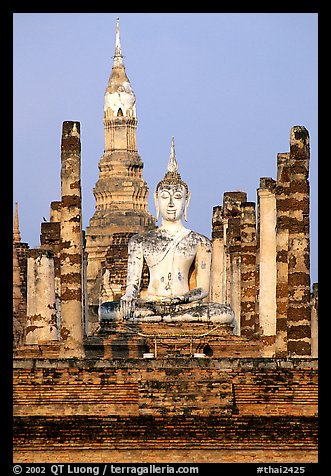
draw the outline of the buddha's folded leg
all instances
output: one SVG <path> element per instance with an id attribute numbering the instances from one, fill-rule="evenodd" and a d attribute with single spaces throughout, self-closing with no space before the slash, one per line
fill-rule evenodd
<path id="1" fill-rule="evenodd" d="M 197 301 L 183 304 L 174 304 L 155 302 L 144 302 L 140 301 L 135 308 L 133 319 L 136 320 L 140 320 L 158 322 L 203 322 L 215 324 L 232 324 L 236 330 L 236 323 L 234 313 L 230 306 L 218 303 Z"/>

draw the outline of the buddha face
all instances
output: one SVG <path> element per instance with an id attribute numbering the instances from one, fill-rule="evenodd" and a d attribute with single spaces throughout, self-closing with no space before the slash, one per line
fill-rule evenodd
<path id="1" fill-rule="evenodd" d="M 186 211 L 189 201 L 190 196 L 182 185 L 164 185 L 159 188 L 155 195 L 155 199 L 157 211 L 157 215 L 161 214 L 162 218 L 167 221 L 173 222 L 181 220 L 183 214 L 186 221 Z"/>

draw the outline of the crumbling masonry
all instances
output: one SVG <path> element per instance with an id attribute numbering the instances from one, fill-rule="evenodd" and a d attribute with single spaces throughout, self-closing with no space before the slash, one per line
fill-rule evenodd
<path id="1" fill-rule="evenodd" d="M 258 334 L 262 345 L 262 355 L 272 357 L 311 355 L 311 345 L 315 346 L 316 332 L 311 333 L 311 319 L 312 307 L 310 289 L 309 220 L 309 133 L 303 126 L 294 126 L 290 132 L 290 152 L 278 154 L 277 161 L 277 181 L 270 178 L 261 178 L 257 193 L 258 199 L 257 226 L 255 216 L 255 204 L 246 201 L 246 194 L 242 192 L 225 192 L 223 206 L 214 207 L 212 236 L 213 242 L 213 258 L 211 299 L 220 302 L 225 302 L 232 305 L 240 324 L 241 334 L 250 337 Z"/>

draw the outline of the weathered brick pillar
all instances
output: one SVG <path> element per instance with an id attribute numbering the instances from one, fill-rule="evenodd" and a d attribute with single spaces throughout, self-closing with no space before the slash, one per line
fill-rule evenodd
<path id="1" fill-rule="evenodd" d="M 260 178 L 260 187 L 257 191 L 258 196 L 259 216 L 259 319 L 262 347 L 262 355 L 266 357 L 273 357 L 275 353 L 276 329 L 276 207 L 275 186 L 276 182 L 270 178 Z"/>
<path id="2" fill-rule="evenodd" d="M 53 201 L 50 205 L 50 222 L 55 233 L 51 235 L 53 239 L 52 244 L 54 252 L 55 281 L 55 296 L 56 308 L 58 323 L 58 330 L 60 331 L 61 305 L 61 269 L 60 265 L 61 243 L 61 201 Z"/>
<path id="3" fill-rule="evenodd" d="M 237 334 L 241 336 L 241 273 L 241 259 L 239 247 L 237 249 L 233 248 L 230 253 L 231 273 L 231 278 L 230 301 L 230 305 L 234 312 L 237 324 Z"/>
<path id="4" fill-rule="evenodd" d="M 15 314 L 18 314 L 19 312 L 20 307 L 23 300 L 21 289 L 20 270 L 17 256 L 17 252 L 15 247 L 13 243 L 13 310 Z"/>
<path id="5" fill-rule="evenodd" d="M 225 247 L 226 271 L 226 303 L 231 305 L 236 317 L 238 332 L 240 336 L 241 328 L 241 254 L 241 204 L 247 201 L 247 196 L 246 192 L 236 191 L 238 192 L 225 192 L 223 198 L 224 229 L 226 234 Z"/>
<path id="6" fill-rule="evenodd" d="M 309 183 L 308 178 L 310 153 L 309 132 L 302 126 L 293 126 L 290 133 L 290 158 L 291 172 L 290 195 L 290 224 L 288 258 L 288 288 L 289 294 L 287 328 L 287 340 L 288 352 L 289 356 L 311 355 L 311 340 L 310 291 L 310 250 L 309 227 Z"/>
<path id="7" fill-rule="evenodd" d="M 229 262 L 230 267 L 228 271 L 229 279 L 228 283 L 229 293 L 228 302 L 234 311 L 237 323 L 238 334 L 240 335 L 241 331 L 241 248 L 240 225 L 240 216 L 228 218 L 227 240 L 228 244 Z"/>
<path id="8" fill-rule="evenodd" d="M 276 211 L 277 215 L 276 238 L 276 247 L 277 251 L 276 260 L 277 275 L 276 294 L 277 315 L 276 330 L 276 357 L 287 357 L 287 323 L 288 301 L 288 252 L 289 230 L 290 188 L 290 164 L 289 153 L 279 153 L 277 156 L 277 174 L 276 197 Z"/>
<path id="9" fill-rule="evenodd" d="M 37 249 L 29 249 L 27 268 L 27 315 L 26 344 L 36 344 L 45 343 L 48 341 L 57 340 L 57 333 L 55 303 L 55 294 L 54 265 L 53 252 L 49 250 Z"/>
<path id="10" fill-rule="evenodd" d="M 80 123 L 67 121 L 63 123 L 61 149 L 61 242 L 60 262 L 61 276 L 61 342 L 60 357 L 84 357 L 83 336 L 83 315 L 82 292 L 82 224 L 81 203 L 80 158 L 81 147 L 80 136 Z"/>
<path id="11" fill-rule="evenodd" d="M 313 286 L 313 290 L 311 296 L 311 356 L 314 357 L 318 357 L 318 283 L 314 283 Z"/>
<path id="12" fill-rule="evenodd" d="M 60 223 L 61 219 L 59 214 L 58 216 L 59 211 L 57 211 L 56 215 L 53 214 L 52 209 L 54 203 L 61 203 L 59 202 L 52 202 L 51 205 L 50 222 L 41 222 L 41 230 L 40 241 L 42 249 L 47 249 L 53 251 L 54 255 L 54 268 L 55 290 L 55 305 L 57 320 L 57 325 L 58 333 L 60 330 L 61 298 L 61 279 L 60 256 L 61 251 L 60 236 Z M 53 220 L 56 218 L 58 220 Z"/>
<path id="13" fill-rule="evenodd" d="M 241 206 L 242 210 L 241 223 L 241 286 L 241 335 L 250 338 L 254 336 L 258 329 L 256 318 L 256 311 L 255 307 L 256 303 L 256 227 L 255 202 L 244 202 Z"/>
<path id="14" fill-rule="evenodd" d="M 61 201 L 52 201 L 50 205 L 50 222 L 61 222 Z"/>
<path id="15" fill-rule="evenodd" d="M 17 251 L 14 242 L 13 245 L 13 332 L 14 344 L 20 344 L 24 343 L 25 330 L 26 324 L 26 307 L 21 288 L 20 268 L 17 255 Z"/>
<path id="16" fill-rule="evenodd" d="M 226 272 L 225 267 L 225 254 L 224 231 L 224 226 L 222 214 L 223 210 L 222 206 L 213 207 L 212 228 L 212 258 L 211 273 L 210 296 L 210 301 L 221 303 L 225 303 L 225 276 Z"/>

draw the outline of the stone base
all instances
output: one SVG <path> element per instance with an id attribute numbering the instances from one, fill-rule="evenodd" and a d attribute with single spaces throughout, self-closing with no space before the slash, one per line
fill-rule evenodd
<path id="1" fill-rule="evenodd" d="M 14 347 L 14 358 L 59 358 L 60 346 L 59 341 L 47 341 L 37 344 L 22 344 Z"/>
<path id="2" fill-rule="evenodd" d="M 166 323 L 131 325 L 120 323 L 102 323 L 97 336 L 86 337 L 84 343 L 86 358 L 113 359 L 144 358 L 144 354 L 154 354 L 148 358 L 197 357 L 213 358 L 230 357 L 257 357 L 261 356 L 259 341 L 246 339 L 248 338 L 233 335 L 233 327 L 227 323 L 215 326 L 202 323 Z M 28 345 L 19 345 L 14 347 L 14 358 L 36 358 L 55 359 L 60 357 L 60 342 L 55 341 Z"/>
<path id="3" fill-rule="evenodd" d="M 196 354 L 204 354 L 206 358 L 235 357 L 260 357 L 260 351 L 259 341 L 249 340 L 247 338 L 233 335 L 233 326 L 229 324 L 214 325 L 205 323 L 189 323 L 185 322 L 169 323 L 146 323 L 137 325 L 131 324 L 102 322 L 97 336 L 88 338 L 85 343 L 86 355 L 92 358 L 114 359 L 119 358 L 143 358 L 144 353 L 154 353 L 154 358 L 161 357 L 192 357 Z"/>

